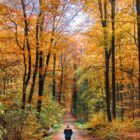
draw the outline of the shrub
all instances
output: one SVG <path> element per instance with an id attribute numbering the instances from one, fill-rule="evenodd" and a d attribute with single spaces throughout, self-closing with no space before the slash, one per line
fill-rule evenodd
<path id="1" fill-rule="evenodd" d="M 104 112 L 100 112 L 98 113 L 93 115 L 93 117 L 91 117 L 91 118 L 87 125 L 88 128 L 92 128 L 93 130 L 96 129 L 100 129 L 98 128 L 106 126 L 107 122 L 106 123 L 106 119 L 103 113 Z"/>
<path id="2" fill-rule="evenodd" d="M 118 120 L 112 120 L 114 121 L 109 123 L 105 117 L 103 113 L 104 112 L 99 112 L 99 113 L 91 115 L 91 118 L 89 122 L 88 123 L 87 127 L 91 129 L 92 129 L 92 134 L 93 132 L 95 136 L 96 135 L 105 140 L 119 140 L 121 139 L 126 140 L 130 137 L 126 135 L 129 133 L 135 131 L 136 127 L 138 129 L 140 125 L 140 121 L 137 120 L 137 121 L 132 122 L 129 120 L 122 121 Z"/>
<path id="3" fill-rule="evenodd" d="M 53 101 L 49 101 L 42 109 L 42 111 L 40 115 L 40 122 L 42 126 L 47 127 L 45 126 L 49 127 L 52 127 L 62 122 L 62 109 L 59 104 Z"/>
<path id="4" fill-rule="evenodd" d="M 61 123 L 62 113 L 62 109 L 59 105 L 59 104 L 53 101 L 50 101 L 46 103 L 48 104 L 43 104 L 42 109 L 40 115 L 36 113 L 36 108 L 35 108 L 30 112 L 29 113 L 27 118 L 24 124 L 24 128 L 22 136 L 25 138 L 23 139 L 29 139 L 33 140 L 40 139 L 45 139 L 45 137 L 51 134 L 54 130 L 59 128 Z M 53 127 L 53 131 L 52 129 Z"/>
<path id="5" fill-rule="evenodd" d="M 8 108 L 1 104 L 0 107 L 0 120 L 1 124 L 0 129 L 0 136 L 2 140 L 17 140 L 21 138 L 22 127 L 23 125 L 23 121 L 26 115 L 26 113 L 19 108 L 18 105 L 12 104 L 14 105 L 10 107 L 12 108 Z"/>
<path id="6" fill-rule="evenodd" d="M 126 133 L 129 132 L 134 131 L 135 129 L 134 125 L 128 120 L 123 122 L 119 120 L 114 120 L 113 122 L 109 123 L 104 127 L 100 128 L 100 130 L 96 131 L 97 135 L 98 135 L 102 138 L 106 140 L 118 140 L 123 139 L 125 140 L 126 136 Z"/>

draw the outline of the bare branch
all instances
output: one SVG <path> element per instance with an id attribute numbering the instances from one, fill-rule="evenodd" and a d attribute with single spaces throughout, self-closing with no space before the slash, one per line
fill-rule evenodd
<path id="1" fill-rule="evenodd" d="M 62 32 L 65 28 L 66 26 L 67 28 L 67 26 L 78 14 L 83 8 L 85 6 L 82 6 L 73 16 L 69 18 L 67 22 L 63 25 L 62 24 L 62 28 L 61 26 L 59 31 L 58 29 L 58 34 Z"/>
<path id="2" fill-rule="evenodd" d="M 9 17 L 8 17 L 11 22 L 15 25 L 15 39 L 18 46 L 22 51 L 23 49 L 20 44 L 18 38 L 18 27 L 17 23 L 13 20 L 11 18 L 9 14 Z"/>

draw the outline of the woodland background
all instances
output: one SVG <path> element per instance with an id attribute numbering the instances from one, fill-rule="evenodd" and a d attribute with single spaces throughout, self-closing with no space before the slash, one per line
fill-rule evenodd
<path id="1" fill-rule="evenodd" d="M 40 139 L 45 140 L 51 129 L 59 129 L 62 124 L 63 119 L 63 115 L 66 110 L 70 110 L 76 116 L 77 120 L 75 124 L 79 129 L 83 129 L 90 133 L 103 139 L 111 140 L 120 139 L 139 139 L 140 123 L 140 32 L 140 0 L 5 0 L 0 2 L 0 139 L 7 140 L 35 140 Z"/>

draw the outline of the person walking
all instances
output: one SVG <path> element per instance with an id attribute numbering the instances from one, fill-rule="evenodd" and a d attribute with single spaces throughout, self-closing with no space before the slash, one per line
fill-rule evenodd
<path id="1" fill-rule="evenodd" d="M 71 140 L 71 135 L 72 137 L 73 132 L 69 125 L 68 124 L 64 130 L 65 140 Z"/>

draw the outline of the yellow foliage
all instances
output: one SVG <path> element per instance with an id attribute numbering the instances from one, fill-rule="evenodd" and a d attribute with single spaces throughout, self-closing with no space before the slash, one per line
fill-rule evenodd
<path id="1" fill-rule="evenodd" d="M 114 121 L 110 123 L 106 123 L 108 124 L 104 127 L 98 129 L 98 131 L 96 131 L 96 134 L 100 136 L 101 138 L 105 139 L 114 140 L 118 140 L 123 139 L 123 140 L 127 139 L 127 133 L 129 133 L 135 131 L 135 127 L 133 123 L 129 120 L 122 121 L 118 120 L 114 120 Z"/>
<path id="2" fill-rule="evenodd" d="M 99 114 L 95 114 L 94 113 L 93 118 L 91 118 L 88 124 L 88 127 L 92 128 L 96 128 L 100 126 L 105 126 L 107 123 L 105 116 L 102 112 L 97 113 Z"/>

